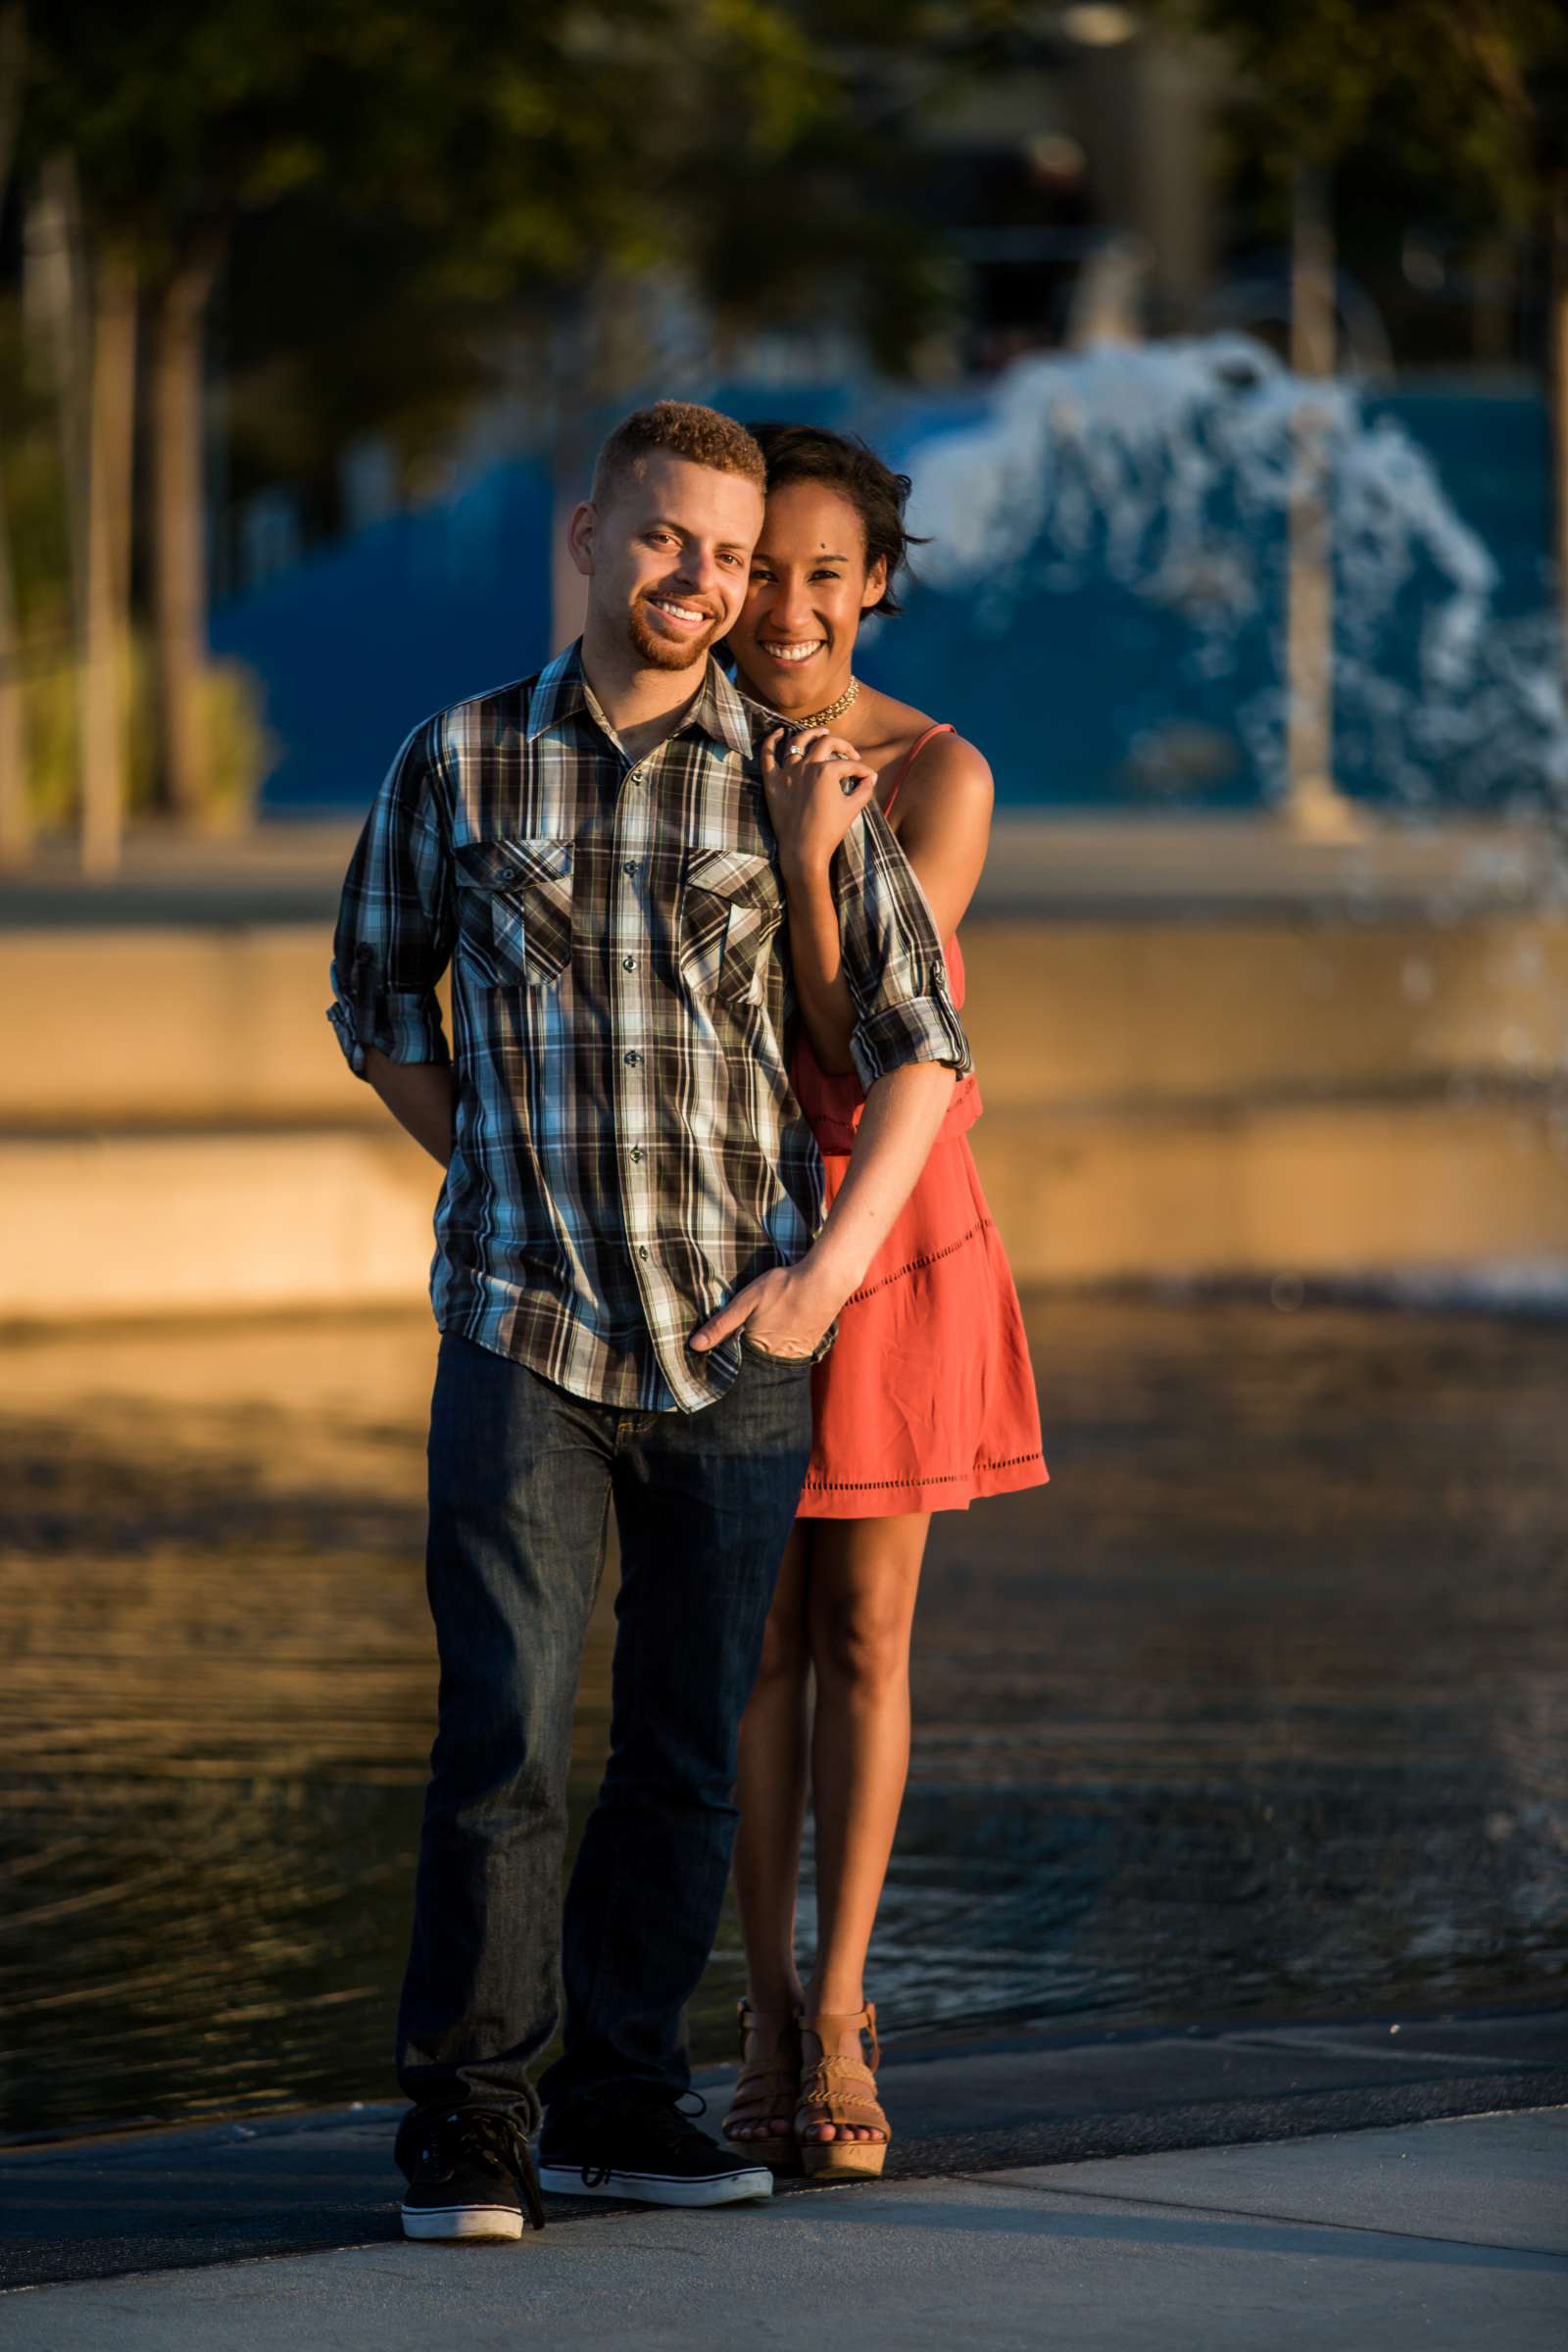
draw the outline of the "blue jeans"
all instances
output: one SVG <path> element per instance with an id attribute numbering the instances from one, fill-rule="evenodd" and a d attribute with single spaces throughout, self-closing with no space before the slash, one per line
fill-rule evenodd
<path id="1" fill-rule="evenodd" d="M 430 1427 L 427 1588 L 440 1660 L 438 1722 L 420 1838 L 412 1949 L 399 2015 L 399 2082 L 416 2105 L 510 2107 L 531 2131 L 541 2112 L 529 2073 L 556 2033 L 564 1992 L 564 2053 L 539 2087 L 551 2107 L 624 2082 L 688 2085 L 681 2014 L 712 1950 L 732 1849 L 738 1726 L 759 1667 L 764 1624 L 804 1481 L 811 1438 L 810 1364 L 770 1357 L 744 1341 L 742 1374 L 718 1402 L 699 1412 L 626 1410 L 574 1396 L 523 1366 L 450 1333 L 441 1341 Z M 561 1910 L 571 1721 L 585 1633 L 601 1578 L 611 1502 L 616 1509 L 621 1554 L 609 1763 Z"/>

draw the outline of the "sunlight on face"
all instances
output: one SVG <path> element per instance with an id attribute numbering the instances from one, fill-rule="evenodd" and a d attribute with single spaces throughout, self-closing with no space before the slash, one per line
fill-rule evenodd
<path id="1" fill-rule="evenodd" d="M 852 500 L 827 484 L 801 481 L 770 493 L 742 612 L 731 633 L 731 646 L 743 675 L 764 702 L 783 710 L 808 710 L 834 698 L 846 682 L 863 612 L 878 602 L 886 586 L 886 565 L 881 560 L 867 572 L 864 526 Z"/>
<path id="2" fill-rule="evenodd" d="M 732 626 L 745 594 L 749 561 L 763 516 L 761 496 L 751 480 L 661 453 L 645 460 L 639 475 L 625 479 L 603 508 L 585 510 L 592 518 L 588 531 L 574 535 L 573 554 L 589 577 L 589 613 L 608 629 L 623 632 L 638 658 L 649 666 L 678 671 L 696 665 Z"/>

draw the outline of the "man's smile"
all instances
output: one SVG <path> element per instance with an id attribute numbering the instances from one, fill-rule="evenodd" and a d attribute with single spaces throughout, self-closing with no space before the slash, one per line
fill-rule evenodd
<path id="1" fill-rule="evenodd" d="M 714 616 L 704 609 L 664 595 L 651 595 L 646 601 L 680 627 L 693 628 L 709 625 Z"/>

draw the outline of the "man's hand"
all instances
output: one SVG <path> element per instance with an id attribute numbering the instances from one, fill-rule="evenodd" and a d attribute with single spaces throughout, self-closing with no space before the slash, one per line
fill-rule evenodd
<path id="1" fill-rule="evenodd" d="M 694 1334 L 689 1344 L 696 1352 L 706 1353 L 744 1326 L 754 1346 L 782 1358 L 798 1360 L 811 1356 L 849 1293 L 838 1294 L 806 1259 L 793 1267 L 771 1269 L 743 1288 Z"/>

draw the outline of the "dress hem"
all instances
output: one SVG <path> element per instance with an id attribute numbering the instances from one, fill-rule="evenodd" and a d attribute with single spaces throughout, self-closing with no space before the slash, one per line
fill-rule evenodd
<path id="1" fill-rule="evenodd" d="M 796 1519 L 866 1519 L 967 1509 L 971 1501 L 1050 1484 L 1050 1474 L 1040 1450 L 1000 1462 L 978 1461 L 972 1471 L 886 1481 L 817 1481 L 807 1479 Z"/>

